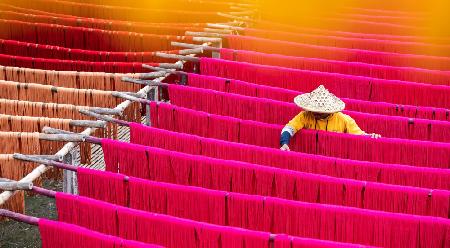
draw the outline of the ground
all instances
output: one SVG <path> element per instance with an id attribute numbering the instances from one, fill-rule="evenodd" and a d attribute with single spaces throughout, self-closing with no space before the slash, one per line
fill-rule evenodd
<path id="1" fill-rule="evenodd" d="M 30 248 L 41 247 L 39 231 L 37 227 L 15 221 L 0 222 L 0 248 Z M 26 214 L 31 216 L 40 217 L 44 217 L 50 219 L 56 219 L 56 207 L 54 199 L 44 196 L 35 195 L 37 196 L 25 196 Z M 62 182 L 54 181 L 45 181 L 43 187 L 47 189 L 62 191 Z"/>

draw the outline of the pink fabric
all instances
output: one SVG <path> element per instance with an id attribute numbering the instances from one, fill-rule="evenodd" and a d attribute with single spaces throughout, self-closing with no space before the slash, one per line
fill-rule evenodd
<path id="1" fill-rule="evenodd" d="M 450 108 L 450 99 L 447 97 L 450 92 L 450 87 L 441 85 L 431 85 L 400 81 L 396 80 L 389 80 L 341 74 L 284 68 L 280 67 L 244 63 L 208 58 L 201 58 L 200 67 L 201 74 L 230 78 L 261 84 L 306 92 L 310 92 L 321 84 L 337 96 L 370 101 L 385 102 L 423 106 L 428 106 L 444 108 Z M 394 97 L 398 94 L 398 98 Z"/>
<path id="2" fill-rule="evenodd" d="M 396 164 L 384 164 L 376 162 L 368 162 L 320 156 L 296 152 L 286 153 L 277 149 L 268 148 L 249 145 L 199 137 L 191 135 L 178 133 L 137 124 L 131 124 L 131 142 L 148 146 L 152 146 L 175 151 L 192 154 L 201 154 L 205 156 L 231 160 L 235 160 L 287 169 L 291 170 L 322 174 L 331 176 L 386 183 L 431 188 L 450 189 L 450 171 L 445 169 L 418 167 Z M 188 147 L 182 144 L 190 144 Z"/>
<path id="3" fill-rule="evenodd" d="M 200 111 L 204 111 L 209 113 L 249 120 L 253 120 L 268 123 L 284 125 L 288 122 L 302 110 L 293 103 L 288 103 L 272 100 L 227 93 L 206 89 L 176 85 L 169 85 L 169 92 L 171 104 Z M 416 120 L 412 120 L 405 117 L 396 117 L 381 115 L 376 115 L 350 111 L 342 111 L 354 119 L 360 128 L 368 133 L 377 133 L 385 137 L 389 137 L 405 139 L 427 140 L 441 142 L 450 142 L 450 136 L 445 134 L 450 133 L 450 122 L 425 120 L 421 119 Z M 184 133 L 182 127 L 189 127 L 193 121 L 189 121 L 189 114 L 179 116 L 186 121 L 184 125 L 177 129 Z M 212 126 L 219 125 L 223 121 L 225 122 L 225 118 L 217 117 L 221 119 L 214 122 Z M 206 117 L 196 123 L 202 122 L 207 123 Z M 204 131 L 202 135 L 197 132 L 190 132 L 201 136 L 205 136 Z M 199 114 L 192 112 L 193 117 Z M 209 106 L 218 106 L 213 109 Z M 216 120 L 214 117 L 209 120 Z M 225 127 L 221 130 L 227 130 Z"/>
<path id="4" fill-rule="evenodd" d="M 85 196 L 99 200 L 104 201 L 115 204 L 124 206 L 128 205 L 127 200 L 128 198 L 127 185 L 125 181 L 124 175 L 119 174 L 110 172 L 107 172 L 84 168 L 82 167 L 78 167 L 77 170 L 78 190 L 79 194 Z"/>
<path id="5" fill-rule="evenodd" d="M 264 53 L 241 50 L 221 49 L 221 59 L 265 65 L 277 66 L 298 69 L 306 70 L 327 72 L 370 77 L 384 79 L 399 80 L 429 84 L 450 85 L 450 71 L 429 70 L 409 67 L 397 67 L 391 66 L 370 64 L 357 62 L 350 62 L 317 58 L 299 57 Z M 226 56 L 231 53 L 234 56 Z"/>
<path id="6" fill-rule="evenodd" d="M 446 219 L 430 217 L 404 215 L 319 204 L 313 204 L 284 200 L 277 198 L 268 198 L 258 204 L 264 204 L 263 215 L 259 215 L 252 207 L 248 209 L 247 227 L 254 230 L 258 228 L 275 233 L 284 233 L 309 238 L 317 238 L 334 241 L 356 243 L 370 245 L 400 247 L 410 244 L 417 246 L 429 245 L 433 247 L 439 244 L 446 246 L 449 239 L 450 222 Z M 211 245 L 208 247 L 222 247 L 224 241 L 228 244 L 234 244 L 238 247 L 269 247 L 269 233 L 214 225 L 165 215 L 149 213 L 105 203 L 98 203 L 88 198 L 70 196 L 56 202 L 59 209 L 61 203 L 78 207 L 73 208 L 71 214 L 83 213 L 87 211 L 91 211 L 94 206 L 97 210 L 110 209 L 114 210 L 114 218 L 110 220 L 99 215 L 95 218 L 96 222 L 112 221 L 118 228 L 118 237 L 149 243 L 155 243 L 169 247 L 173 247 L 182 243 L 194 248 L 197 242 Z M 102 228 L 99 224 L 90 228 L 96 231 Z M 371 234 L 372 239 L 367 239 L 367 234 Z M 234 214 L 233 218 L 239 216 Z M 255 224 L 260 227 L 251 226 Z"/>
<path id="7" fill-rule="evenodd" d="M 226 39 L 228 43 L 228 48 L 238 50 L 244 50 L 267 53 L 294 56 L 317 58 L 343 61 L 364 63 L 381 65 L 405 67 L 413 67 L 437 70 L 450 70 L 449 58 L 445 57 L 421 55 L 390 53 L 357 49 L 340 48 L 305 44 L 285 41 L 273 40 L 238 35 L 228 35 Z"/>
<path id="8" fill-rule="evenodd" d="M 156 248 L 161 246 L 146 244 L 139 242 L 127 240 L 113 236 L 107 235 L 71 224 L 43 219 L 39 219 L 39 230 L 41 235 L 42 247 L 45 248 L 53 248 L 66 247 L 70 248 L 85 247 L 119 248 L 137 248 L 152 247 Z"/>
<path id="9" fill-rule="evenodd" d="M 135 177 L 190 186 L 197 186 L 210 189 L 249 194 L 277 197 L 299 201 L 348 206 L 378 210 L 421 215 L 430 215 L 442 217 L 448 217 L 447 212 L 438 209 L 449 209 L 450 191 L 440 191 L 440 197 L 429 197 L 430 189 L 426 189 L 375 183 L 368 183 L 364 182 L 280 169 L 247 163 L 215 159 L 202 156 L 196 156 L 165 150 L 136 145 L 130 149 L 117 142 L 115 152 L 119 155 L 128 154 L 129 150 L 135 150 L 139 149 L 147 151 L 149 159 L 148 163 L 134 164 L 133 167 L 144 166 L 154 173 L 148 175 L 137 173 L 127 175 Z M 189 202 L 196 203 L 201 202 L 200 198 L 189 198 L 188 196 L 196 197 L 202 191 L 193 189 L 189 190 L 182 187 L 138 181 L 134 185 L 141 184 L 140 192 L 147 190 L 147 196 L 139 197 L 133 196 L 133 186 L 130 178 L 130 199 L 132 207 L 188 218 L 193 218 L 201 221 L 209 218 L 210 207 L 201 212 L 207 216 L 185 216 L 176 214 L 183 212 L 176 210 L 179 205 L 184 208 L 189 206 Z M 174 198 L 169 197 L 163 200 L 167 205 L 158 207 L 150 202 L 143 206 L 138 203 L 144 198 L 155 198 L 171 194 Z M 381 199 L 391 199 L 384 204 Z M 209 192 L 212 198 L 216 198 L 215 194 Z M 175 212 L 170 212 L 169 207 L 173 207 Z M 168 191 L 165 194 L 158 188 Z M 149 196 L 153 191 L 155 195 L 153 197 Z M 216 207 L 216 211 L 220 211 L 221 207 Z M 203 194 L 209 194 L 206 190 Z M 210 201 L 206 200 L 205 205 Z M 168 193 L 169 188 L 172 193 Z"/>
<path id="10" fill-rule="evenodd" d="M 388 138 L 372 139 L 366 136 L 352 135 L 339 133 L 310 130 L 303 130 L 295 135 L 291 144 L 291 150 L 319 155 L 332 156 L 351 159 L 387 163 L 396 163 L 417 166 L 441 168 L 448 169 L 450 164 L 450 144 L 444 143 Z M 277 148 L 279 147 L 278 141 L 282 125 L 277 125 L 245 120 L 240 122 L 239 136 L 235 137 L 242 143 L 266 147 Z M 199 114 L 201 113 L 168 104 L 159 103 L 158 117 L 163 117 L 173 113 L 174 129 L 168 128 L 165 122 L 163 126 L 159 120 L 160 126 L 154 126 L 156 127 L 179 132 L 187 131 L 175 128 L 184 122 L 184 119 L 179 117 L 181 113 L 192 113 Z M 209 120 L 217 118 L 217 115 L 212 115 L 202 112 L 203 116 L 209 116 Z M 196 122 L 195 126 L 200 126 L 205 125 L 205 122 Z M 374 149 L 379 149 L 386 152 L 373 153 Z M 208 126 L 209 130 L 216 127 Z M 305 142 L 306 138 L 310 142 Z M 188 132 L 190 135 L 194 132 Z"/>

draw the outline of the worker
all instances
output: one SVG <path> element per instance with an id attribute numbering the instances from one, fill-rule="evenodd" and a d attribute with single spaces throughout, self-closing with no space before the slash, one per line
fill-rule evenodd
<path id="1" fill-rule="evenodd" d="M 297 115 L 282 129 L 281 133 L 280 142 L 281 150 L 289 151 L 289 141 L 295 134 L 295 133 L 304 128 L 309 129 L 320 130 L 358 135 L 366 135 L 376 139 L 382 136 L 374 133 L 368 134 L 360 129 L 353 118 L 341 112 L 345 107 L 345 103 L 333 94 L 328 91 L 322 84 L 319 87 L 310 93 L 301 94 L 294 98 L 294 102 L 303 110 Z"/>

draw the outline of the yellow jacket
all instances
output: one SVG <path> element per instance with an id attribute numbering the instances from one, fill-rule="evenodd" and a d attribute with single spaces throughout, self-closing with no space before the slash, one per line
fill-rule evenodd
<path id="1" fill-rule="evenodd" d="M 349 116 L 340 112 L 332 114 L 325 119 L 316 120 L 311 112 L 306 111 L 302 111 L 289 122 L 283 130 L 284 131 L 288 131 L 292 136 L 299 130 L 303 128 L 308 129 L 322 130 L 336 132 L 354 134 L 360 135 L 366 133 L 361 130 L 354 120 Z"/>

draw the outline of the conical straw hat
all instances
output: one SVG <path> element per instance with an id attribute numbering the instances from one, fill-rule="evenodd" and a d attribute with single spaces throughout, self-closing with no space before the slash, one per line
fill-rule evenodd
<path id="1" fill-rule="evenodd" d="M 310 93 L 301 94 L 294 98 L 294 102 L 300 107 L 305 110 L 308 111 L 320 113 L 326 113 L 330 114 L 342 111 L 345 107 L 345 103 L 333 94 L 328 91 L 322 84 L 319 87 Z"/>

